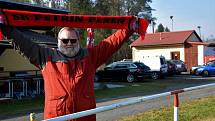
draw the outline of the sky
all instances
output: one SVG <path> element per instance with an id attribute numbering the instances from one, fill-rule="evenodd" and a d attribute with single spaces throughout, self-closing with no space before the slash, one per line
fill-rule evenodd
<path id="1" fill-rule="evenodd" d="M 161 22 L 164 27 L 168 27 L 172 32 L 172 21 L 173 19 L 173 31 L 194 30 L 200 35 L 201 32 L 201 35 L 202 39 L 215 38 L 215 0 L 153 0 L 151 4 L 149 5 L 156 10 L 152 12 L 153 17 L 155 17 L 158 19 L 155 21 L 157 24 L 155 28 L 156 29 L 157 29 L 157 25 Z M 152 28 L 150 25 L 148 28 L 148 32 L 150 33 L 152 32 Z M 171 21 L 170 16 L 174 16 L 173 17 Z M 198 27 L 198 26 L 200 26 L 200 33 Z"/>

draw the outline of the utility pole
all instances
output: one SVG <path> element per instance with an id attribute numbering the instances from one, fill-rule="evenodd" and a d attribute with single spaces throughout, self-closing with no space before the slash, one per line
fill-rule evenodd
<path id="1" fill-rule="evenodd" d="M 170 18 L 172 21 L 172 32 L 173 30 L 173 16 L 170 16 Z"/>
<path id="2" fill-rule="evenodd" d="M 155 22 L 154 21 L 151 21 L 152 27 L 152 31 L 154 34 L 154 30 Z"/>
<path id="3" fill-rule="evenodd" d="M 51 0 L 48 1 L 48 6 L 49 8 L 53 8 L 53 1 Z"/>
<path id="4" fill-rule="evenodd" d="M 197 26 L 197 27 L 199 30 L 199 35 L 201 39 L 201 26 Z"/>

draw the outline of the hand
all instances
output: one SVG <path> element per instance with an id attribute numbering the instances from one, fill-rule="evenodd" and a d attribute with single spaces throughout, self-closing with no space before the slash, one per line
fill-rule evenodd
<path id="1" fill-rule="evenodd" d="M 134 17 L 131 21 L 129 26 L 129 30 L 134 31 L 132 32 L 137 32 L 137 34 L 139 30 L 138 19 L 139 18 Z"/>
<path id="2" fill-rule="evenodd" d="M 0 23 L 0 28 L 2 33 L 4 37 L 7 37 L 7 39 L 10 39 L 12 30 L 13 30 L 13 27 L 1 24 Z M 2 37 L 2 39 L 3 39 L 3 38 Z"/>
<path id="3" fill-rule="evenodd" d="M 131 21 L 129 26 L 129 30 L 134 31 L 132 32 L 137 32 L 141 37 L 143 41 L 149 22 L 147 19 L 142 18 L 138 18 L 134 17 Z"/>
<path id="4" fill-rule="evenodd" d="M 13 27 L 8 26 L 5 18 L 1 11 L 0 9 L 0 30 L 4 37 L 5 36 L 8 38 L 10 35 L 12 28 Z M 5 37 L 0 38 L 2 39 Z"/>

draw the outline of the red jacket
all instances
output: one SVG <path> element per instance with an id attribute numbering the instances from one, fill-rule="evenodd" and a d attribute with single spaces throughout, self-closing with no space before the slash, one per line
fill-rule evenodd
<path id="1" fill-rule="evenodd" d="M 44 119 L 46 119 L 62 115 L 76 113 L 84 110 L 91 109 L 96 107 L 94 92 L 94 76 L 97 68 L 107 60 L 115 52 L 120 48 L 124 41 L 128 39 L 131 34 L 131 32 L 127 30 L 119 30 L 115 33 L 106 39 L 101 42 L 96 46 L 92 48 L 82 48 L 79 52 L 77 56 L 71 58 L 65 56 L 56 49 L 46 48 L 40 46 L 32 42 L 19 31 L 14 30 L 12 35 L 14 35 L 14 39 L 13 44 L 15 48 L 21 52 L 34 64 L 41 69 L 44 80 L 45 98 Z M 77 121 L 96 121 L 96 116 L 94 115 L 83 117 L 75 120 Z"/>

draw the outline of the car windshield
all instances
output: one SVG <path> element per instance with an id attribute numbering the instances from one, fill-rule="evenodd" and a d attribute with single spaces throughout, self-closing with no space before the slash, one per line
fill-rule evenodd
<path id="1" fill-rule="evenodd" d="M 182 64 L 183 62 L 179 60 L 172 60 L 173 63 L 178 64 Z"/>
<path id="2" fill-rule="evenodd" d="M 215 62 L 209 62 L 205 65 L 211 66 L 215 66 Z"/>
<path id="3" fill-rule="evenodd" d="M 168 64 L 175 64 L 171 61 L 167 61 Z"/>
<path id="4" fill-rule="evenodd" d="M 141 63 L 135 63 L 138 67 L 145 68 L 147 66 L 145 64 Z"/>
<path id="5" fill-rule="evenodd" d="M 112 63 L 106 66 L 107 67 L 112 67 L 116 65 L 116 63 Z"/>
<path id="6" fill-rule="evenodd" d="M 136 65 L 131 62 L 114 62 L 106 66 L 106 68 L 116 68 L 123 67 L 126 68 L 124 67 L 132 68 L 136 68 Z"/>
<path id="7" fill-rule="evenodd" d="M 160 63 L 162 64 L 166 64 L 166 62 L 165 58 L 160 58 Z"/>

